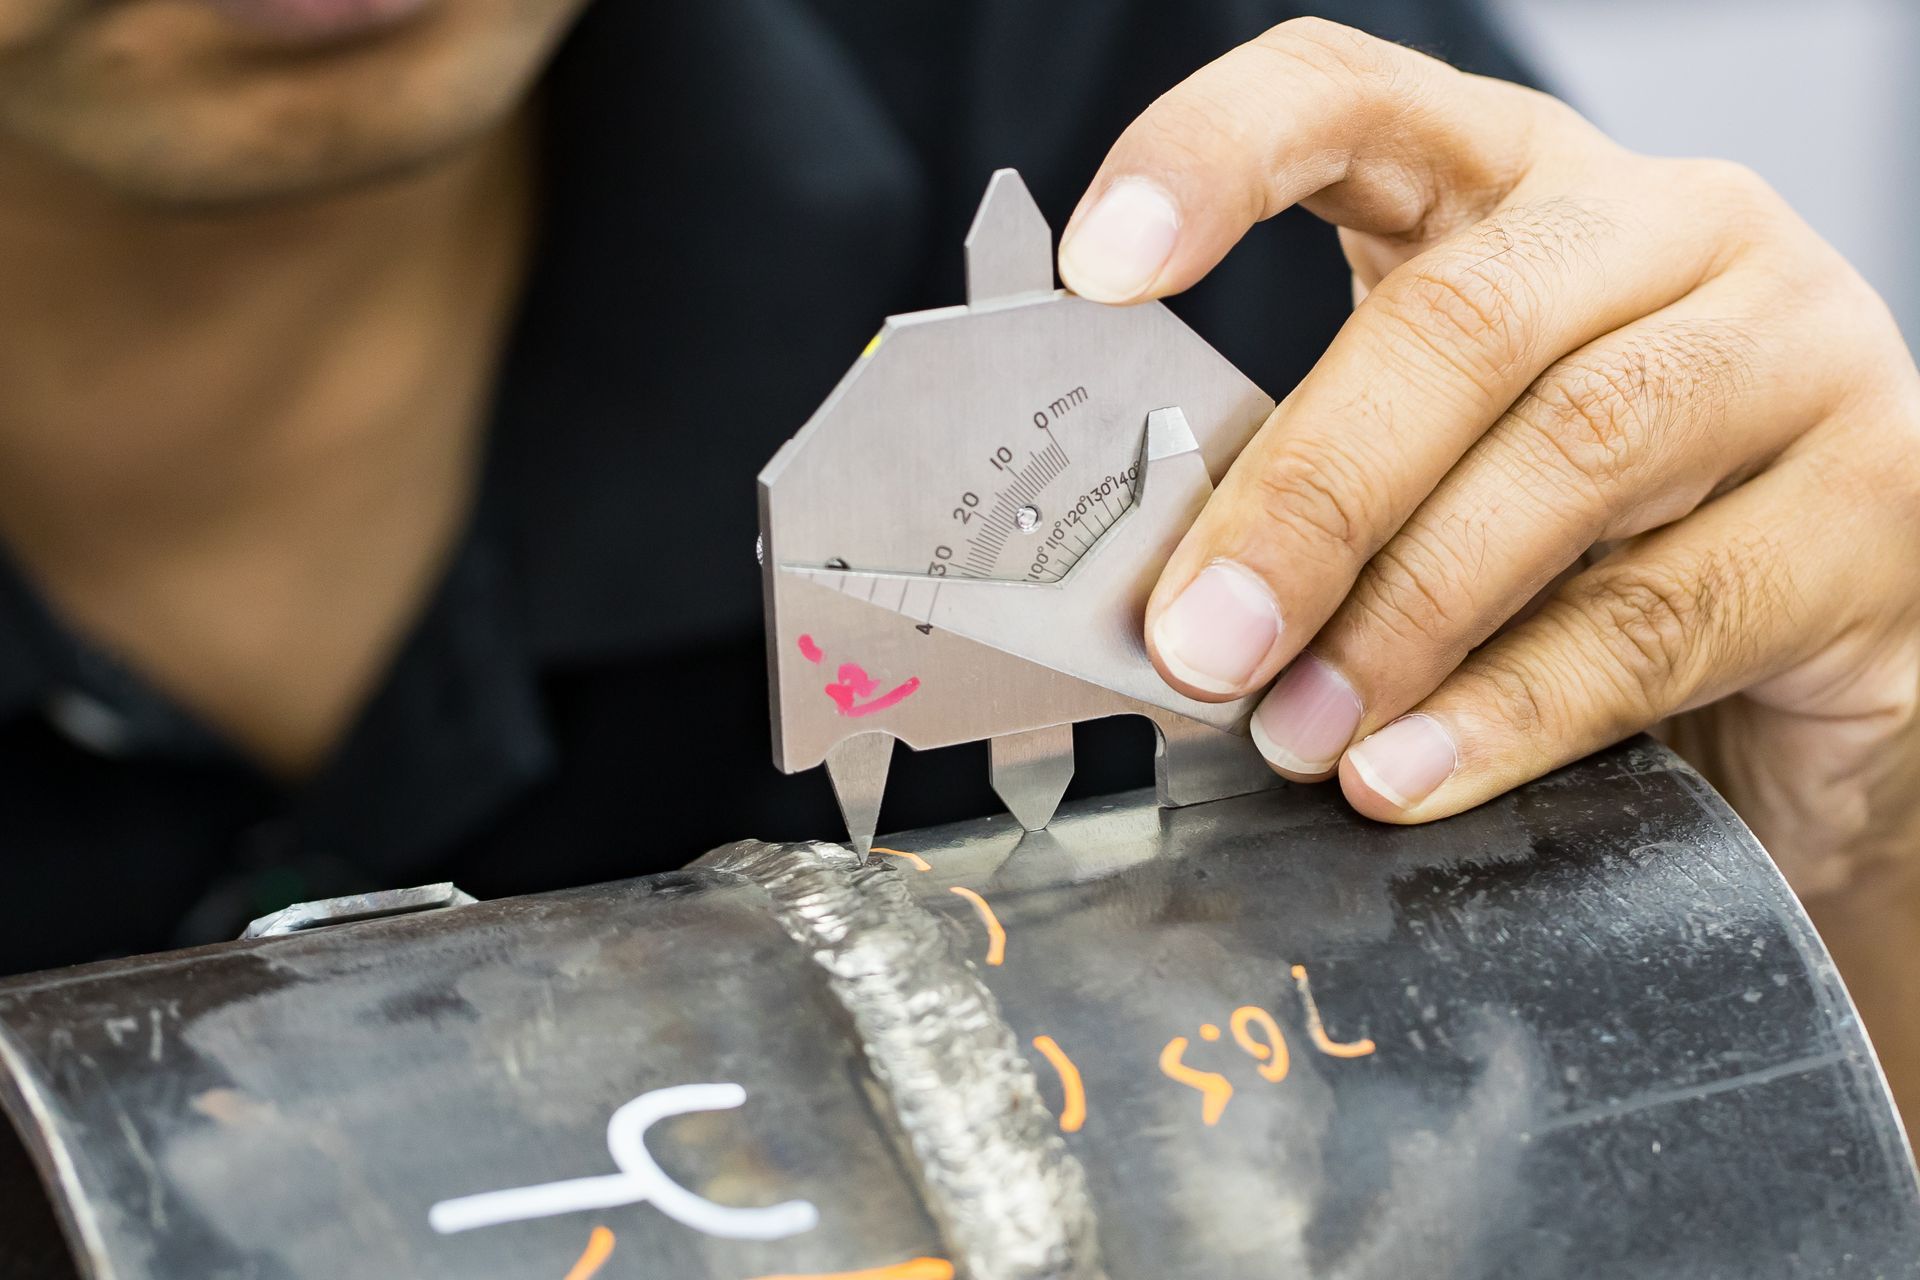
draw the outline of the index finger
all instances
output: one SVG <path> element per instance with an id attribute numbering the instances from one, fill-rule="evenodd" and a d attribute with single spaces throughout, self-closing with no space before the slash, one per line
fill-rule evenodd
<path id="1" fill-rule="evenodd" d="M 1418 245 L 1443 237 L 1494 208 L 1528 171 L 1538 119 L 1558 104 L 1516 86 L 1468 75 L 1432 58 L 1322 19 L 1298 19 L 1282 24 L 1202 68 L 1151 105 L 1114 144 L 1061 237 L 1060 276 L 1073 291 L 1099 302 L 1136 302 L 1179 292 L 1203 277 L 1254 224 L 1300 202 L 1337 225 Z"/>

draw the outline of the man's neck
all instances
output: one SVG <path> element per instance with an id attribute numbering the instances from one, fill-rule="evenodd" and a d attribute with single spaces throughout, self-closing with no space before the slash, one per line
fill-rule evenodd
<path id="1" fill-rule="evenodd" d="M 431 585 L 467 511 L 495 354 L 517 289 L 531 218 L 525 123 L 510 125 L 430 170 L 344 194 L 262 208 L 190 212 L 137 207 L 0 144 L 0 540 L 61 614 L 277 770 L 295 776 L 318 764 L 366 695 Z"/>

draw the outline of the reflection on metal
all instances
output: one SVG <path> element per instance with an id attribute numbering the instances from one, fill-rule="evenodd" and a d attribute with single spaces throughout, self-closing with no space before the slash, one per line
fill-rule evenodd
<path id="1" fill-rule="evenodd" d="M 430 885 L 342 896 L 294 904 L 251 921 L 241 935 L 243 939 L 278 935 L 332 925 L 471 904 L 477 900 L 448 881 Z"/>
<path id="2" fill-rule="evenodd" d="M 699 866 L 742 874 L 765 890 L 786 931 L 830 974 L 830 987 L 847 1012 L 892 1112 L 927 1201 L 964 1274 L 975 1280 L 1105 1280 L 1084 1173 L 1059 1136 L 1055 1119 L 1040 1102 L 1037 1079 L 986 985 L 955 952 L 936 918 L 909 893 L 899 869 L 884 859 L 863 867 L 841 847 L 821 844 L 779 845 L 745 842 L 709 854 Z"/>
<path id="3" fill-rule="evenodd" d="M 1330 788 L 1296 788 L 1165 810 L 1144 794 L 1065 805 L 1041 833 L 1002 818 L 891 836 L 870 864 L 829 846 L 733 846 L 680 873 L 0 981 L 0 1103 L 34 1166 L 0 1136 L 0 1277 L 114 1276 L 115 1280 L 372 1276 L 509 1280 L 564 1274 L 596 1226 L 621 1241 L 609 1265 L 685 1280 L 850 1274 L 1094 1275 L 1116 1280 L 1398 1280 L 1425 1275 L 1563 1280 L 1838 1277 L 1920 1280 L 1920 1186 L 1882 1078 L 1826 954 L 1761 849 L 1696 774 L 1642 740 L 1614 749 L 1445 823 L 1402 829 L 1357 819 Z M 745 1107 L 657 1117 L 645 1142 L 660 1171 L 723 1216 L 674 1220 L 650 1202 L 566 1212 L 441 1235 L 428 1220 L 433 1205 L 494 1188 L 536 1188 L 608 1169 L 607 1119 L 628 1100 L 716 1081 L 735 1085 Z M 728 1214 L 811 1204 L 819 1225 L 777 1240 L 711 1234 Z M 996 966 L 977 902 L 988 905 L 1005 946 Z"/>

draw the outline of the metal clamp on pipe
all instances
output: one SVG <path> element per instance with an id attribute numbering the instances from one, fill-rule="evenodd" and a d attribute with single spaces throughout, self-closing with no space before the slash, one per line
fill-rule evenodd
<path id="1" fill-rule="evenodd" d="M 471 904 L 477 900 L 448 881 L 429 885 L 342 896 L 294 904 L 251 921 L 241 935 L 243 939 L 280 935 L 338 924 Z"/>

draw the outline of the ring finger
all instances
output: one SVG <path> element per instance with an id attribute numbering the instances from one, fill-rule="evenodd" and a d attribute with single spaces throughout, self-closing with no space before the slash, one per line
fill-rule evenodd
<path id="1" fill-rule="evenodd" d="M 1461 811 L 1663 719 L 1776 677 L 1815 691 L 1844 685 L 1837 673 L 1872 668 L 1892 656 L 1889 708 L 1911 703 L 1912 674 L 1897 627 L 1888 627 L 1887 600 L 1909 598 L 1911 530 L 1875 504 L 1883 481 L 1858 446 L 1863 433 L 1836 430 L 1817 457 L 1797 448 L 1780 463 L 1686 519 L 1632 541 L 1561 588 L 1537 615 L 1476 651 L 1416 708 L 1348 750 L 1340 764 L 1343 789 L 1359 811 L 1385 821 L 1424 821 Z M 1799 509 L 1840 510 L 1850 502 L 1874 515 L 1783 530 L 1779 513 Z M 1802 712 L 1822 715 L 1833 709 L 1831 693 L 1813 693 Z M 1898 724 L 1898 718 L 1875 712 L 1865 720 Z"/>
<path id="2" fill-rule="evenodd" d="M 1821 383 L 1760 372 L 1802 365 L 1809 331 L 1804 306 L 1792 310 L 1743 280 L 1725 276 L 1673 305 L 1589 344 L 1552 365 L 1476 444 L 1368 564 L 1345 601 L 1265 698 L 1251 725 L 1256 743 L 1276 770 L 1301 780 L 1325 777 L 1353 739 L 1371 732 L 1424 698 L 1477 647 L 1529 604 L 1597 542 L 1631 537 L 1686 515 L 1708 497 L 1753 473 L 1830 408 Z"/>

